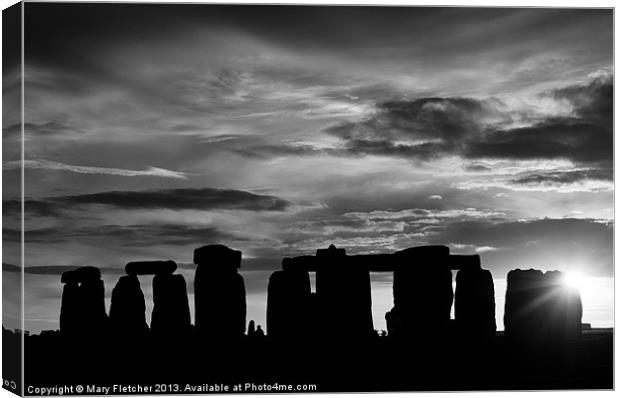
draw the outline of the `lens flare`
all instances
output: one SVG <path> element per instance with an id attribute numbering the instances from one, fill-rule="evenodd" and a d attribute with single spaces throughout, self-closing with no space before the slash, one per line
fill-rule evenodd
<path id="1" fill-rule="evenodd" d="M 569 271 L 564 273 L 563 281 L 564 279 L 564 284 L 568 287 L 574 288 L 581 291 L 585 285 L 586 281 L 586 277 L 580 272 L 574 271 Z"/>

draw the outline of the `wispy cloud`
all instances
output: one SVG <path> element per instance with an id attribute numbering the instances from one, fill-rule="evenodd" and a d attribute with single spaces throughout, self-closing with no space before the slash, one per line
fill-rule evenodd
<path id="1" fill-rule="evenodd" d="M 144 170 L 134 170 L 115 168 L 108 168 L 88 166 L 71 165 L 47 160 L 25 160 L 23 163 L 24 168 L 65 171 L 83 174 L 113 175 L 129 177 L 144 176 L 148 176 L 168 178 L 184 179 L 188 178 L 186 174 L 182 172 L 153 167 L 148 167 Z M 3 163 L 3 170 L 11 170 L 20 168 L 22 163 L 19 161 L 12 161 Z"/>
<path id="2" fill-rule="evenodd" d="M 506 176 L 488 179 L 473 179 L 453 184 L 456 188 L 464 190 L 485 190 L 491 188 L 495 188 L 516 191 L 530 192 L 534 191 L 543 192 L 573 193 L 584 192 L 596 193 L 597 192 L 613 192 L 613 182 L 603 178 L 587 175 L 581 176 L 582 171 L 578 170 L 574 172 L 563 172 L 537 173 L 521 174 L 516 177 Z"/>
<path id="3" fill-rule="evenodd" d="M 343 216 L 362 219 L 379 220 L 407 219 L 408 220 L 434 218 L 447 218 L 451 219 L 468 218 L 500 218 L 507 215 L 503 212 L 492 210 L 481 210 L 473 208 L 467 208 L 465 209 L 449 209 L 443 210 L 421 209 L 410 209 L 397 211 L 383 210 L 377 210 L 365 213 L 361 212 L 353 212 L 347 213 Z"/>

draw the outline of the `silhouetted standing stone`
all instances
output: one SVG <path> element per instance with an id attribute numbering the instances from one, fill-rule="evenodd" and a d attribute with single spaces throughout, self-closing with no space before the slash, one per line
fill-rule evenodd
<path id="1" fill-rule="evenodd" d="M 255 333 L 257 337 L 259 340 L 265 337 L 265 334 L 263 330 L 262 329 L 261 325 L 258 325 Z"/>
<path id="2" fill-rule="evenodd" d="M 536 270 L 522 270 L 518 269 L 509 272 L 507 278 L 507 286 L 504 317 L 505 336 L 512 342 L 527 343 L 536 343 L 540 344 L 545 342 L 547 334 L 546 326 L 547 322 L 546 317 L 547 286 L 542 271 Z"/>
<path id="3" fill-rule="evenodd" d="M 582 307 L 579 292 L 564 283 L 563 274 L 556 271 L 551 271 L 544 274 L 540 271 L 531 269 L 526 271 L 517 269 L 509 272 L 507 282 L 506 303 L 504 319 L 506 336 L 514 342 L 533 344 L 558 344 L 570 341 L 576 341 L 581 333 L 581 327 Z"/>
<path id="4" fill-rule="evenodd" d="M 209 264 L 216 265 L 217 267 L 222 269 L 227 268 L 234 270 L 240 268 L 242 256 L 241 251 L 231 249 L 226 246 L 218 244 L 208 245 L 195 249 L 194 252 L 193 260 L 195 264 Z"/>
<path id="5" fill-rule="evenodd" d="M 186 284 L 184 277 L 178 274 L 173 275 L 165 273 L 159 273 L 153 277 L 153 298 L 154 304 L 151 321 L 151 330 L 154 336 L 166 337 L 181 336 L 185 335 L 189 332 L 191 324 Z"/>
<path id="6" fill-rule="evenodd" d="M 139 279 L 134 275 L 125 275 L 120 277 L 112 292 L 110 312 L 110 319 L 111 325 L 115 334 L 128 337 L 140 337 L 145 335 L 148 331 L 145 314 L 146 308 L 144 295 L 141 289 Z"/>
<path id="7" fill-rule="evenodd" d="M 83 314 L 82 319 L 88 330 L 94 333 L 104 333 L 108 323 L 108 317 L 106 313 L 105 300 L 105 290 L 103 280 L 88 280 L 81 283 L 80 287 L 82 291 L 82 299 L 85 310 Z"/>
<path id="8" fill-rule="evenodd" d="M 559 365 L 557 371 L 567 371 L 571 372 L 575 370 L 577 355 L 577 348 L 581 335 L 582 306 L 579 291 L 566 283 L 564 274 L 557 271 L 549 271 L 544 274 L 544 278 L 547 285 L 547 293 L 548 299 L 544 308 L 546 316 L 547 339 L 546 346 L 547 357 Z"/>
<path id="9" fill-rule="evenodd" d="M 465 334 L 468 339 L 491 339 L 495 336 L 496 330 L 495 309 L 494 286 L 492 275 L 488 270 L 471 268 L 459 270 L 456 277 L 455 308 L 455 318 L 460 332 Z"/>
<path id="10" fill-rule="evenodd" d="M 525 271 L 517 269 L 509 272 L 507 281 L 506 304 L 504 319 L 506 337 L 515 359 L 515 364 L 531 371 L 558 372 L 562 373 L 574 371 L 577 355 L 577 346 L 581 333 L 582 306 L 579 292 L 565 283 L 562 273 L 555 271 L 551 271 L 544 274 L 540 271 L 531 269 Z"/>
<path id="11" fill-rule="evenodd" d="M 242 252 L 234 250 L 222 245 L 208 245 L 194 250 L 194 262 L 198 265 L 194 282 L 195 306 L 195 323 L 198 333 L 204 336 L 216 338 L 222 340 L 238 340 L 242 338 L 245 332 L 246 320 L 246 303 L 245 290 L 243 278 L 237 271 L 240 266 Z"/>
<path id="12" fill-rule="evenodd" d="M 307 315 L 305 323 L 307 327 L 305 331 L 302 335 L 309 336 L 317 336 L 324 325 L 320 324 L 321 319 L 320 312 L 320 305 L 318 297 L 315 291 L 309 294 L 308 310 Z"/>
<path id="13" fill-rule="evenodd" d="M 62 333 L 68 335 L 87 335 L 104 334 L 106 331 L 108 319 L 106 312 L 104 297 L 105 296 L 104 287 L 100 272 L 98 268 L 88 266 L 65 272 L 61 277 L 61 282 L 65 284 L 61 307 L 60 324 Z"/>
<path id="14" fill-rule="evenodd" d="M 60 321 L 60 329 L 63 334 L 68 335 L 72 335 L 79 334 L 80 330 L 79 318 L 81 313 L 81 296 L 79 283 L 75 281 L 70 281 L 64 284 L 61 304 Z"/>
<path id="15" fill-rule="evenodd" d="M 404 334 L 401 317 L 397 312 L 397 308 L 392 308 L 390 311 L 386 312 L 385 316 L 388 335 L 391 337 L 396 337 L 398 338 L 403 336 Z"/>
<path id="16" fill-rule="evenodd" d="M 101 280 L 101 273 L 98 267 L 90 266 L 83 266 L 85 267 L 80 267 L 74 270 L 64 272 L 61 276 L 61 283 L 68 283 L 72 282 L 81 283 L 87 281 Z"/>
<path id="17" fill-rule="evenodd" d="M 438 337 L 447 329 L 450 319 L 451 306 L 453 299 L 452 274 L 447 264 L 449 257 L 449 248 L 444 246 L 423 246 L 408 249 L 395 253 L 398 259 L 398 265 L 394 274 L 393 292 L 394 298 L 394 308 L 391 316 L 397 316 L 400 321 L 393 320 L 402 326 L 403 333 L 410 336 L 425 335 L 429 337 Z"/>
<path id="18" fill-rule="evenodd" d="M 283 271 L 275 271 L 271 276 L 269 280 L 267 306 L 267 331 L 270 337 L 275 340 L 290 339 L 295 339 L 306 335 L 308 318 L 310 292 L 311 294 L 310 280 L 308 272 L 302 270 L 290 269 Z"/>
<path id="19" fill-rule="evenodd" d="M 551 342 L 555 342 L 559 344 L 565 344 L 576 343 L 580 338 L 582 329 L 581 325 L 583 309 L 579 291 L 575 288 L 567 285 L 565 279 L 565 275 L 558 271 L 549 271 L 544 274 L 552 297 L 546 310 L 549 324 L 549 337 Z"/>
<path id="20" fill-rule="evenodd" d="M 344 250 L 331 245 L 328 249 L 317 250 L 316 257 L 321 263 L 316 272 L 316 291 L 320 308 L 321 323 L 331 330 L 331 335 L 336 338 L 357 339 L 370 337 L 374 332 L 372 313 L 372 303 L 369 270 L 364 267 L 357 267 L 348 260 Z"/>
<path id="21" fill-rule="evenodd" d="M 256 331 L 255 324 L 254 320 L 250 320 L 248 325 L 247 332 L 248 336 L 249 336 L 253 335 Z"/>

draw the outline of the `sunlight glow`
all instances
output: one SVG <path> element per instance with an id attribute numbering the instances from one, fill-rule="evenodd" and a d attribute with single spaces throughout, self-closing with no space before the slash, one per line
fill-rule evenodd
<path id="1" fill-rule="evenodd" d="M 581 272 L 575 271 L 569 271 L 564 273 L 564 283 L 569 287 L 574 288 L 583 293 L 584 288 L 587 283 L 587 279 Z"/>

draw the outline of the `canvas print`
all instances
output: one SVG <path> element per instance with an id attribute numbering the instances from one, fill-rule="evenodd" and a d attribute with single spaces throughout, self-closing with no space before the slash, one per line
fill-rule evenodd
<path id="1" fill-rule="evenodd" d="M 28 1 L 3 10 L 3 388 L 24 395 L 76 395 L 613 389 L 613 193 L 613 9 L 298 5 L 73 3 Z"/>

